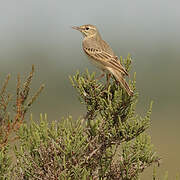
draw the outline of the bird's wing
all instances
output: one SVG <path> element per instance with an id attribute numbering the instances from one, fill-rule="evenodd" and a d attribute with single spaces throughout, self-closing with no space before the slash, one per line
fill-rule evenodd
<path id="1" fill-rule="evenodd" d="M 83 47 L 84 51 L 91 57 L 99 63 L 100 63 L 107 67 L 113 68 L 118 71 L 120 72 L 124 75 L 128 75 L 128 73 L 125 69 L 121 64 L 119 60 L 117 60 L 117 57 L 110 54 L 98 48 L 94 48 L 88 47 L 89 48 Z"/>

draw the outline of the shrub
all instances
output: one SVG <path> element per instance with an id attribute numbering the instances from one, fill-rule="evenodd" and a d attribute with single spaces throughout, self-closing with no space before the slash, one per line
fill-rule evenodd
<path id="1" fill-rule="evenodd" d="M 39 89 L 33 96 L 29 97 L 30 95 L 30 87 L 34 72 L 34 66 L 32 66 L 32 70 L 26 79 L 24 83 L 21 84 L 20 75 L 18 75 L 17 80 L 16 93 L 17 94 L 13 96 L 7 89 L 7 86 L 10 79 L 10 74 L 7 76 L 0 90 L 0 179 L 4 179 L 11 178 L 10 176 L 12 168 L 11 165 L 10 167 L 12 161 L 9 154 L 10 148 L 9 148 L 11 143 L 15 141 L 17 137 L 15 135 L 23 123 L 24 121 L 25 116 L 28 110 L 36 99 L 44 87 L 44 85 L 42 85 Z M 15 103 L 14 102 L 14 98 L 16 95 Z"/>
<path id="2" fill-rule="evenodd" d="M 70 117 L 57 122 L 48 123 L 47 116 L 42 116 L 38 125 L 32 119 L 30 125 L 24 124 L 19 128 L 17 135 L 21 143 L 15 146 L 15 151 L 17 159 L 14 171 L 14 177 L 18 179 L 94 179 L 119 179 L 125 180 L 138 179 L 140 174 L 149 166 L 153 163 L 159 163 L 159 158 L 156 154 L 151 143 L 150 137 L 146 132 L 150 125 L 150 119 L 152 102 L 144 118 L 136 114 L 136 106 L 138 98 L 138 94 L 136 88 L 135 73 L 133 81 L 129 81 L 130 87 L 135 91 L 134 95 L 130 98 L 117 82 L 113 78 L 108 88 L 102 82 L 95 80 L 95 74 L 87 71 L 81 75 L 78 71 L 74 76 L 70 78 L 73 86 L 77 90 L 80 102 L 86 106 L 87 111 L 84 117 L 82 117 L 75 121 Z M 129 55 L 125 60 L 120 59 L 129 72 L 131 61 Z"/>

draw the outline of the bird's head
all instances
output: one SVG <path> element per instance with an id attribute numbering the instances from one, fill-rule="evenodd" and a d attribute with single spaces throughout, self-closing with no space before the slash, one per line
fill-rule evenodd
<path id="1" fill-rule="evenodd" d="M 79 31 L 86 37 L 90 36 L 95 35 L 99 32 L 98 31 L 96 27 L 96 26 L 88 24 L 89 25 L 84 25 L 77 27 L 78 26 L 73 26 L 72 28 Z"/>

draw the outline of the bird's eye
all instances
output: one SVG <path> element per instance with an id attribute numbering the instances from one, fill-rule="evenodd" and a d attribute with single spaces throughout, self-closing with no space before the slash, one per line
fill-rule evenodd
<path id="1" fill-rule="evenodd" d="M 89 30 L 89 27 L 86 27 L 85 30 Z"/>

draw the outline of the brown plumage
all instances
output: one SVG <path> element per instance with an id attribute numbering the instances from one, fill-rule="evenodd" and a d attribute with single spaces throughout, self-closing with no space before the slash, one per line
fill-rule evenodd
<path id="1" fill-rule="evenodd" d="M 117 80 L 117 82 L 118 80 L 124 89 L 125 89 L 129 96 L 131 96 L 133 95 L 133 91 L 132 91 L 127 83 L 124 78 L 125 75 L 128 75 L 128 73 L 124 67 L 123 67 L 118 59 L 118 58 L 114 53 L 110 46 L 103 40 L 102 39 L 97 29 L 94 25 L 88 25 L 90 24 L 86 25 L 83 25 L 79 27 L 72 27 L 75 29 L 80 31 L 84 36 L 83 43 L 82 42 L 83 48 L 83 49 L 88 56 L 89 56 L 91 61 L 95 63 L 98 68 L 99 68 L 104 72 L 113 74 Z"/>

